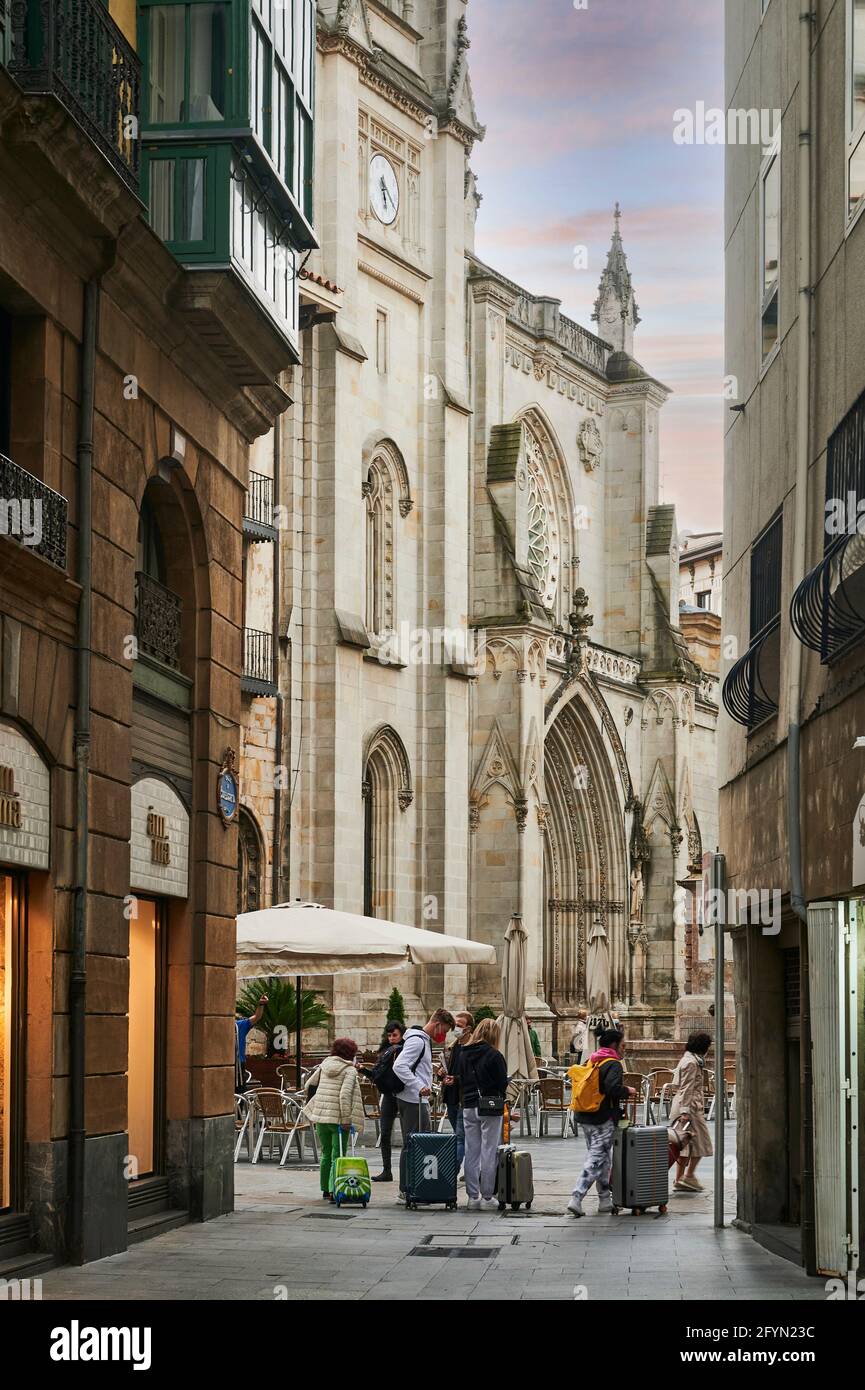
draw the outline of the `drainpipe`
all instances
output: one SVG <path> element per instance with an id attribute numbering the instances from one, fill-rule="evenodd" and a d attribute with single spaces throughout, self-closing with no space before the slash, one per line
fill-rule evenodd
<path id="1" fill-rule="evenodd" d="M 809 449 L 810 445 L 811 334 L 811 193 L 812 187 L 811 160 L 811 36 L 812 14 L 808 9 L 800 14 L 799 132 L 799 196 L 798 255 L 799 313 L 797 402 L 797 452 L 793 554 L 793 591 L 805 577 Z M 793 635 L 791 639 L 788 680 L 787 809 L 791 907 L 801 921 L 807 921 L 803 884 L 800 813 L 800 745 L 802 644 Z"/>
<path id="2" fill-rule="evenodd" d="M 276 704 L 275 755 L 276 769 L 281 768 L 283 759 L 284 698 L 281 689 L 279 630 L 281 574 L 281 534 L 278 526 L 274 542 L 273 561 L 272 642 L 273 652 L 273 669 L 277 687 Z M 282 773 L 278 772 L 275 781 L 274 796 L 272 850 L 272 878 L 271 901 L 275 907 L 281 900 L 280 886 L 281 878 L 282 832 Z M 274 423 L 273 484 L 273 494 L 275 507 L 279 508 L 276 518 L 281 519 L 281 451 L 283 419 L 280 415 Z"/>
<path id="3" fill-rule="evenodd" d="M 91 726 L 92 524 L 92 480 L 95 361 L 100 288 L 98 280 L 91 280 L 85 285 L 81 369 L 81 394 L 77 448 L 78 552 L 77 578 L 81 589 L 78 617 L 76 664 L 76 709 L 74 735 L 76 802 L 76 822 L 74 904 L 69 1002 L 69 1053 L 70 1099 L 68 1169 L 69 1220 L 67 1234 L 67 1254 L 71 1263 L 84 1263 L 83 1230 L 85 1175 L 85 1030 L 86 942 L 89 869 L 89 771 Z"/>
<path id="4" fill-rule="evenodd" d="M 802 1179 L 801 1208 L 802 1260 L 809 1271 L 814 1268 L 815 1244 L 813 1136 L 813 1090 L 807 938 L 807 914 L 803 882 L 800 804 L 801 679 L 803 660 L 803 646 L 793 634 L 791 638 L 788 693 L 787 806 L 791 906 L 800 921 L 800 995 L 802 1012 L 800 1046 L 802 1125 L 800 1156 Z M 813 16 L 810 9 L 800 12 L 799 133 L 799 194 L 798 257 L 799 313 L 797 399 L 797 448 L 793 561 L 793 591 L 805 578 L 808 474 L 810 439 L 811 343 L 811 268 L 812 134 L 811 29 Z"/>

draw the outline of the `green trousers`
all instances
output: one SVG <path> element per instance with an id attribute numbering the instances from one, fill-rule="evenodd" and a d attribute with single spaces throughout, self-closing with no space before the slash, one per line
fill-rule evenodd
<path id="1" fill-rule="evenodd" d="M 316 1132 L 320 1148 L 320 1183 L 322 1194 L 331 1193 L 331 1173 L 333 1164 L 340 1155 L 339 1124 L 315 1124 Z M 350 1127 L 343 1127 L 342 1153 L 346 1156 L 350 1151 Z"/>

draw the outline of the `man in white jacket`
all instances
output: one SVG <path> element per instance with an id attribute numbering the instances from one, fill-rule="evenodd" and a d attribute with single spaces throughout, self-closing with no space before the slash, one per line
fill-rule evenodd
<path id="1" fill-rule="evenodd" d="M 423 1028 L 413 1026 L 406 1031 L 402 1048 L 393 1065 L 394 1075 L 403 1086 L 396 1096 L 403 1138 L 400 1160 L 400 1189 L 397 1200 L 404 1204 L 406 1200 L 406 1167 L 409 1136 L 415 1132 L 430 1132 L 430 1114 L 427 1100 L 431 1091 L 433 1065 L 432 1045 L 442 1046 L 449 1031 L 455 1027 L 454 1017 L 446 1010 L 438 1009 Z"/>

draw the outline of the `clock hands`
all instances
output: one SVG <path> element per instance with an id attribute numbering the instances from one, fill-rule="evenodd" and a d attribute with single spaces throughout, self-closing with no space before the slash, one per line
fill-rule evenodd
<path id="1" fill-rule="evenodd" d="M 386 204 L 389 200 L 392 204 L 393 201 L 390 197 L 386 184 L 384 175 L 382 175 L 380 181 L 380 188 Z"/>

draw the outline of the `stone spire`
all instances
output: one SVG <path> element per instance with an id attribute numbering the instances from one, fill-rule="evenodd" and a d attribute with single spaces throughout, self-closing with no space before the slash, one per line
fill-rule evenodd
<path id="1" fill-rule="evenodd" d="M 592 317 L 599 325 L 600 336 L 612 344 L 615 350 L 632 355 L 634 330 L 640 319 L 620 232 L 621 209 L 617 201 L 614 213 L 614 230 L 606 265 L 600 281 L 599 291 Z"/>

